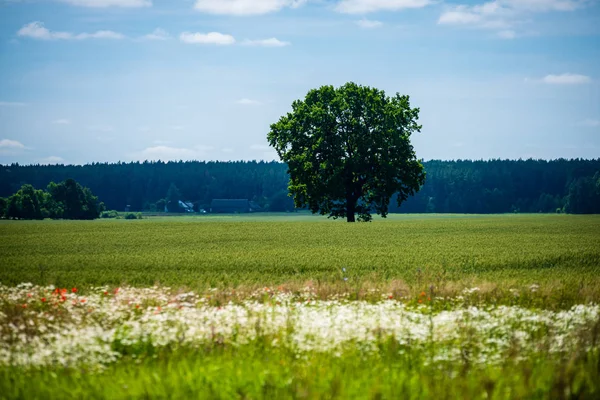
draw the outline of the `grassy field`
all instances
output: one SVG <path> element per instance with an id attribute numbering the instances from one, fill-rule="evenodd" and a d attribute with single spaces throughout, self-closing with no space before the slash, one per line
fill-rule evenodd
<path id="1" fill-rule="evenodd" d="M 600 216 L 542 215 L 402 215 L 366 224 L 351 224 L 305 215 L 156 217 L 140 220 L 50 221 L 0 221 L 0 398 L 442 398 L 540 398 L 599 398 L 600 390 Z"/>
<path id="2" fill-rule="evenodd" d="M 411 285 L 448 281 L 486 280 L 491 282 L 512 281 L 528 284 L 554 281 L 587 286 L 598 282 L 600 273 L 600 216 L 532 215 L 460 216 L 410 216 L 397 216 L 367 224 L 353 224 L 312 217 L 194 217 L 135 220 L 57 221 L 0 221 L 0 283 L 15 285 L 22 282 L 62 285 L 151 285 L 156 283 L 202 289 L 209 287 L 233 287 L 243 285 L 276 285 L 292 282 L 339 282 L 345 277 L 354 282 L 385 282 L 399 279 Z"/>

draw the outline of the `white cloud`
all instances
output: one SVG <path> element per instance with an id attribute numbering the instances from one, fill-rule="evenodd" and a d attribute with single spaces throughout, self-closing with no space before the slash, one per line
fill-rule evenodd
<path id="1" fill-rule="evenodd" d="M 281 41 L 276 38 L 268 38 L 270 39 L 253 40 L 249 40 L 247 39 L 242 42 L 243 45 L 253 46 L 272 47 L 283 47 L 287 46 L 291 44 L 290 42 L 282 41 Z"/>
<path id="2" fill-rule="evenodd" d="M 203 44 L 226 45 L 232 45 L 236 43 L 236 39 L 232 35 L 215 32 L 203 33 L 195 32 L 182 32 L 179 37 L 182 42 L 190 44 Z M 290 42 L 282 41 L 273 37 L 273 38 L 254 40 L 247 39 L 241 42 L 240 44 L 248 46 L 275 47 L 282 47 L 290 45 Z"/>
<path id="3" fill-rule="evenodd" d="M 589 0 L 494 0 L 475 5 L 470 5 L 464 4 L 460 5 L 448 6 L 438 19 L 438 24 L 445 25 L 451 25 L 484 29 L 501 30 L 497 33 L 497 37 L 505 39 L 512 39 L 517 37 L 517 32 L 509 28 L 526 23 L 530 18 L 528 14 L 554 11 L 558 12 L 563 11 L 570 11 L 584 7 L 589 3 Z"/>
<path id="4" fill-rule="evenodd" d="M 25 25 L 17 32 L 18 36 L 28 37 L 36 39 L 48 40 L 55 39 L 72 39 L 73 34 L 66 32 L 52 32 L 45 28 L 42 22 L 36 21 Z"/>
<path id="5" fill-rule="evenodd" d="M 503 39 L 513 39 L 517 36 L 515 31 L 511 30 L 502 30 L 504 31 L 499 31 L 497 34 L 497 36 Z"/>
<path id="6" fill-rule="evenodd" d="M 590 77 L 588 76 L 577 74 L 566 73 L 558 75 L 552 75 L 552 74 L 545 76 L 542 80 L 543 83 L 552 84 L 558 84 L 569 85 L 590 83 L 591 81 Z"/>
<path id="7" fill-rule="evenodd" d="M 145 148 L 140 154 L 145 157 L 149 160 L 178 160 L 191 159 L 195 158 L 195 153 L 193 150 L 185 148 L 178 148 L 161 145 L 157 146 Z"/>
<path id="8" fill-rule="evenodd" d="M 454 10 L 445 12 L 440 16 L 438 20 L 438 24 L 460 25 L 467 24 L 474 24 L 478 23 L 482 20 L 482 16 L 476 13 L 468 11 L 465 6 L 458 6 Z"/>
<path id="9" fill-rule="evenodd" d="M 10 102 L 0 101 L 0 107 L 21 107 L 26 106 L 26 103 L 18 102 Z"/>
<path id="10" fill-rule="evenodd" d="M 384 24 L 380 21 L 374 20 L 369 20 L 364 18 L 355 22 L 360 27 L 364 29 L 371 29 L 380 27 Z"/>
<path id="11" fill-rule="evenodd" d="M 63 125 L 68 125 L 72 122 L 68 119 L 58 119 L 51 122 L 54 124 Z"/>
<path id="12" fill-rule="evenodd" d="M 439 17 L 438 24 L 453 25 L 471 26 L 479 28 L 500 29 L 511 27 L 516 14 L 514 9 L 504 7 L 497 1 L 493 1 L 474 6 L 460 5 L 454 6 L 450 8 Z"/>
<path id="13" fill-rule="evenodd" d="M 511 7 L 515 9 L 540 12 L 553 11 L 572 11 L 586 6 L 591 1 L 587 0 L 497 0 L 496 2 L 503 6 Z"/>
<path id="14" fill-rule="evenodd" d="M 197 33 L 183 32 L 180 36 L 180 40 L 185 43 L 192 44 L 204 44 L 227 45 L 231 45 L 235 43 L 235 38 L 230 35 L 217 32 L 201 33 Z"/>
<path id="15" fill-rule="evenodd" d="M 21 142 L 14 140 L 7 139 L 3 139 L 1 140 L 0 141 L 0 149 L 6 149 L 19 150 L 26 149 L 26 145 L 25 147 Z"/>
<path id="16" fill-rule="evenodd" d="M 38 160 L 36 161 L 40 164 L 63 164 L 66 162 L 65 161 L 62 157 L 56 156 L 50 156 Z"/>
<path id="17" fill-rule="evenodd" d="M 90 39 L 88 38 L 97 39 L 124 39 L 125 37 L 123 34 L 116 32 L 108 30 L 104 30 L 91 33 L 82 33 L 74 36 L 75 39 L 79 40 Z"/>
<path id="18" fill-rule="evenodd" d="M 143 36 L 139 39 L 146 40 L 166 40 L 170 38 L 170 35 L 164 30 L 160 28 L 157 28 L 151 33 Z"/>
<path id="19" fill-rule="evenodd" d="M 152 0 L 57 0 L 57 1 L 65 3 L 76 6 L 89 7 L 93 8 L 118 7 L 129 8 L 148 7 L 152 6 Z"/>
<path id="20" fill-rule="evenodd" d="M 139 152 L 131 155 L 135 159 L 142 160 L 157 160 L 168 161 L 191 160 L 195 160 L 204 158 L 209 150 L 212 150 L 212 147 L 206 146 L 196 146 L 192 148 L 185 148 L 173 147 L 162 145 L 149 147 Z"/>
<path id="21" fill-rule="evenodd" d="M 70 32 L 51 31 L 45 27 L 43 23 L 38 21 L 35 21 L 23 26 L 17 33 L 18 36 L 42 40 L 74 40 L 97 39 L 122 39 L 126 37 L 123 34 L 107 30 L 98 31 L 93 33 L 86 33 L 74 34 Z"/>
<path id="22" fill-rule="evenodd" d="M 600 127 L 600 120 L 596 119 L 589 119 L 589 118 L 580 122 L 579 126 L 590 127 Z"/>
<path id="23" fill-rule="evenodd" d="M 248 105 L 253 106 L 259 105 L 263 104 L 259 101 L 251 99 L 245 98 L 243 98 L 235 102 L 238 104 L 243 105 Z"/>
<path id="24" fill-rule="evenodd" d="M 433 1 L 429 0 L 340 0 L 336 6 L 335 10 L 342 13 L 355 14 L 360 14 L 381 11 L 395 11 L 412 8 L 422 8 L 434 3 Z"/>
<path id="25" fill-rule="evenodd" d="M 194 7 L 196 10 L 212 14 L 233 15 L 241 16 L 248 15 L 260 15 L 278 11 L 285 7 L 294 8 L 298 7 L 304 4 L 308 0 L 196 0 Z"/>
<path id="26" fill-rule="evenodd" d="M 102 30 L 90 33 L 85 33 L 87 32 L 77 34 L 70 32 L 56 31 L 52 31 L 46 28 L 43 22 L 35 21 L 23 26 L 17 33 L 18 36 L 42 40 L 75 40 L 98 39 L 109 39 L 118 40 L 127 38 L 124 34 L 109 30 Z M 140 37 L 138 40 L 165 40 L 169 38 L 169 34 L 165 30 L 158 28 L 151 33 Z"/>

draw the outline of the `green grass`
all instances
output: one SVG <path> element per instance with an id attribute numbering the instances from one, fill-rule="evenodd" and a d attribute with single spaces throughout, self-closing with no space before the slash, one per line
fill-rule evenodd
<path id="1" fill-rule="evenodd" d="M 568 285 L 596 285 L 600 280 L 600 216 L 532 215 L 495 215 L 491 216 L 457 215 L 418 215 L 396 216 L 366 224 L 352 224 L 304 215 L 252 216 L 213 216 L 158 218 L 139 220 L 55 221 L 0 221 L 0 282 L 7 285 L 25 282 L 74 286 L 131 284 L 141 286 L 157 283 L 176 287 L 183 286 L 200 289 L 208 287 L 232 287 L 244 285 L 274 285 L 292 282 L 339 282 L 344 274 L 351 282 L 387 282 L 400 279 L 410 285 L 422 285 L 439 281 L 533 283 L 557 282 Z"/>
<path id="2" fill-rule="evenodd" d="M 499 365 L 475 368 L 465 363 L 426 365 L 423 360 L 427 355 L 413 351 L 398 357 L 392 348 L 383 350 L 379 357 L 365 357 L 359 353 L 350 352 L 339 357 L 328 354 L 316 354 L 308 358 L 298 359 L 291 354 L 276 348 L 251 345 L 237 349 L 226 348 L 209 351 L 161 355 L 141 361 L 124 361 L 99 374 L 73 370 L 54 372 L 35 371 L 26 373 L 10 370 L 0 370 L 0 398 L 47 399 L 71 398 L 82 399 L 136 399 L 140 398 L 175 399 L 446 399 L 550 399 L 573 398 L 589 399 L 598 398 L 600 391 L 599 356 L 597 351 L 555 358 L 539 357 L 521 362 L 509 359 Z"/>

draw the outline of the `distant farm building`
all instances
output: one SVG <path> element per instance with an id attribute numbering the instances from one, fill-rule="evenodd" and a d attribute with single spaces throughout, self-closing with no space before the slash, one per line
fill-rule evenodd
<path id="1" fill-rule="evenodd" d="M 255 203 L 246 199 L 212 199 L 211 205 L 210 212 L 215 213 L 246 213 L 258 211 L 261 211 L 261 208 Z"/>
<path id="2" fill-rule="evenodd" d="M 182 209 L 186 212 L 190 212 L 190 213 L 194 212 L 193 205 L 193 203 L 189 202 L 184 202 L 180 200 L 177 202 L 179 203 L 179 207 Z"/>
<path id="3" fill-rule="evenodd" d="M 166 212 L 181 212 L 192 213 L 194 212 L 193 203 L 189 202 L 185 202 L 180 200 L 178 202 L 178 207 L 171 207 L 170 205 L 166 204 L 165 203 L 164 210 Z"/>

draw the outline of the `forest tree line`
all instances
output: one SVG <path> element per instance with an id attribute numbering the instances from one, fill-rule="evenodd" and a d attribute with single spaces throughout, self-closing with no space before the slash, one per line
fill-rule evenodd
<path id="1" fill-rule="evenodd" d="M 127 208 L 132 211 L 163 211 L 175 189 L 182 200 L 192 202 L 196 210 L 209 209 L 212 199 L 250 199 L 267 211 L 290 211 L 294 210 L 293 201 L 287 195 L 288 176 L 286 165 L 278 162 L 237 161 L 233 162 L 159 162 L 97 163 L 82 165 L 0 165 L 0 197 L 8 197 L 16 193 L 25 183 L 37 188 L 46 188 L 50 182 L 63 181 L 70 178 L 90 189 L 107 208 L 122 211 Z M 600 159 L 590 160 L 578 159 L 531 160 L 447 161 L 432 160 L 424 162 L 426 181 L 420 191 L 397 208 L 394 198 L 390 204 L 390 212 L 411 213 L 478 213 L 541 212 L 600 213 Z"/>

